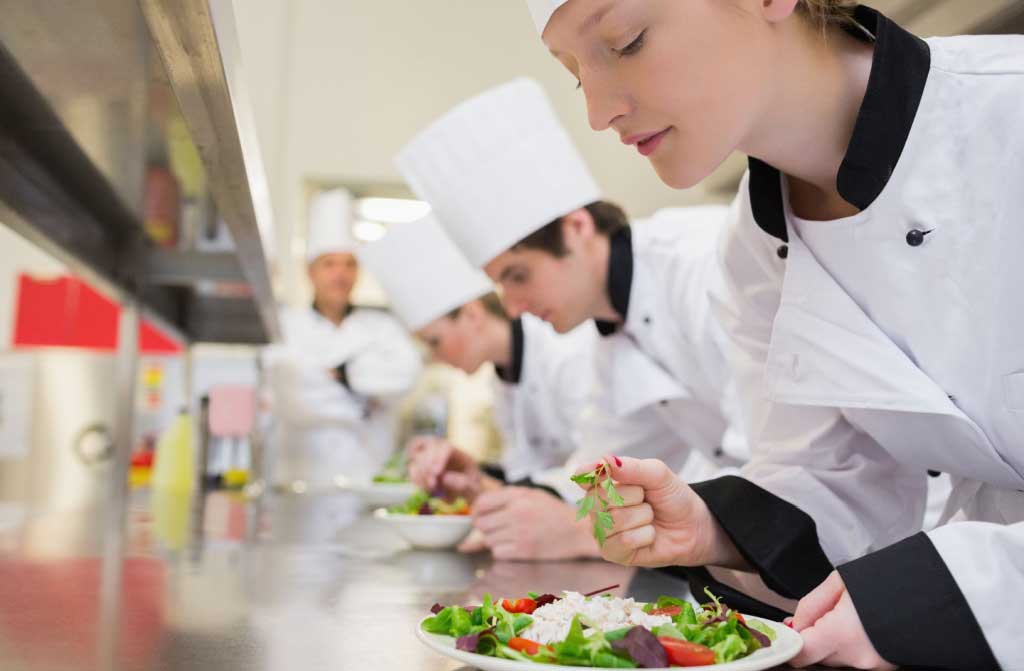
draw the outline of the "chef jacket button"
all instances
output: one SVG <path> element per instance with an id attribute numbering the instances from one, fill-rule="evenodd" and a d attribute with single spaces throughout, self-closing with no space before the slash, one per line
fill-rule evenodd
<path id="1" fill-rule="evenodd" d="M 660 400 L 659 403 L 662 406 L 667 406 L 668 402 L 668 400 L 664 399 L 662 400 Z"/>
<path id="2" fill-rule="evenodd" d="M 777 247 L 777 256 L 781 259 L 788 259 L 788 245 L 784 244 Z"/>
<path id="3" fill-rule="evenodd" d="M 643 322 L 646 324 L 650 324 L 651 323 L 651 319 L 649 315 L 645 315 L 643 318 Z"/>
<path id="4" fill-rule="evenodd" d="M 916 247 L 922 245 L 925 239 L 925 236 L 932 232 L 933 229 L 923 231 L 919 229 L 911 229 L 906 235 L 906 241 L 909 246 Z"/>
<path id="5" fill-rule="evenodd" d="M 942 473 L 943 472 L 935 470 L 929 469 L 928 468 L 927 473 L 930 477 L 934 478 L 938 477 L 942 475 Z"/>
<path id="6" fill-rule="evenodd" d="M 720 458 L 724 456 L 724 452 L 723 448 L 720 447 L 716 447 L 714 451 L 714 455 L 716 458 Z"/>

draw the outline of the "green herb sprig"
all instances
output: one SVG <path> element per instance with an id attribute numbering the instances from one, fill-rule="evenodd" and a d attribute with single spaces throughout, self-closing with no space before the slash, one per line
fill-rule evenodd
<path id="1" fill-rule="evenodd" d="M 582 485 L 589 485 L 591 488 L 584 497 L 577 502 L 577 521 L 581 520 L 597 508 L 594 520 L 593 534 L 599 545 L 603 546 L 607 538 L 607 534 L 613 529 L 614 525 L 613 519 L 609 509 L 611 505 L 624 506 L 624 499 L 619 495 L 609 474 L 607 465 L 603 463 L 592 470 L 581 474 L 571 476 L 572 481 Z M 598 492 L 602 487 L 605 491 L 606 499 L 598 496 Z"/>

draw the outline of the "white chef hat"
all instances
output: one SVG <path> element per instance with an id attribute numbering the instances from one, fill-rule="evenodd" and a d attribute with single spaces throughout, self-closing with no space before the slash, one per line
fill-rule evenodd
<path id="1" fill-rule="evenodd" d="M 457 105 L 411 140 L 395 158 L 399 170 L 419 197 L 429 202 L 442 224 L 473 265 L 480 267 L 547 223 L 601 198 L 601 193 L 573 143 L 559 121 L 541 86 L 530 78 L 517 78 Z"/>
<path id="2" fill-rule="evenodd" d="M 537 29 L 538 34 L 542 34 L 551 17 L 557 9 L 569 0 L 527 0 L 528 7 Z"/>
<path id="3" fill-rule="evenodd" d="M 410 330 L 417 330 L 454 309 L 493 290 L 493 285 L 482 272 L 471 266 L 432 214 L 417 221 L 393 225 L 382 239 L 363 247 L 357 252 L 360 262 L 377 280 L 388 293 L 393 311 Z"/>
<path id="4" fill-rule="evenodd" d="M 310 263 L 320 256 L 329 253 L 352 252 L 356 249 L 357 244 L 351 233 L 352 215 L 352 196 L 347 190 L 339 188 L 321 192 L 315 195 L 311 201 L 309 211 L 307 248 L 306 259 Z"/>

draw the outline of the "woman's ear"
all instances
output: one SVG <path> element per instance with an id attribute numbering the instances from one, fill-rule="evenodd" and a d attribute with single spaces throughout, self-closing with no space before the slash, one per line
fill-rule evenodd
<path id="1" fill-rule="evenodd" d="M 463 305 L 460 309 L 456 319 L 461 320 L 468 326 L 476 330 L 478 329 L 483 320 L 484 308 L 479 300 L 473 300 Z"/>
<path id="2" fill-rule="evenodd" d="M 762 14 L 766 20 L 772 23 L 777 23 L 790 17 L 795 10 L 800 0 L 761 0 L 761 10 Z"/>

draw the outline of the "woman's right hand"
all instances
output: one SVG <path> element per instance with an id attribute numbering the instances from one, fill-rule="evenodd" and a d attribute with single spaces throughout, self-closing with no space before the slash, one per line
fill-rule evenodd
<path id="1" fill-rule="evenodd" d="M 746 568 L 746 564 L 700 497 L 661 460 L 608 457 L 605 461 L 618 492 L 625 502 L 622 506 L 609 505 L 614 525 L 601 549 L 602 557 L 608 561 L 631 566 L 656 567 L 673 565 L 688 566 L 715 565 L 741 569 Z M 606 499 L 604 488 L 598 488 L 598 495 Z M 585 472 L 593 469 L 597 464 L 579 470 Z M 591 521 L 598 510 L 596 506 Z"/>
<path id="2" fill-rule="evenodd" d="M 473 458 L 444 439 L 431 436 L 420 436 L 412 439 L 407 446 L 409 476 L 413 483 L 429 492 L 434 492 L 441 488 L 447 496 L 461 496 L 471 501 L 479 494 L 484 485 L 484 475 Z"/>

